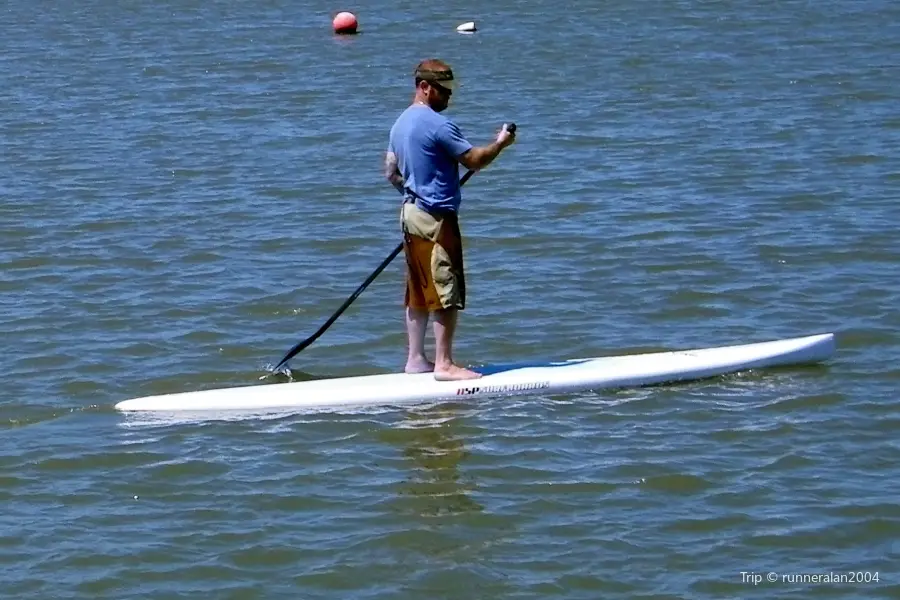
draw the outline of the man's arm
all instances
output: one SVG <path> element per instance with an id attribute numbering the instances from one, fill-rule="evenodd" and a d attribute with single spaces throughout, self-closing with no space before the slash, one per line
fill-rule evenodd
<path id="1" fill-rule="evenodd" d="M 397 157 L 392 151 L 388 150 L 385 155 L 384 168 L 384 174 L 386 178 L 399 192 L 404 193 L 404 180 L 399 170 Z"/>
<path id="2" fill-rule="evenodd" d="M 503 149 L 512 144 L 515 140 L 515 133 L 507 131 L 505 125 L 501 130 L 494 142 L 484 146 L 473 147 L 458 157 L 459 162 L 469 169 L 476 171 L 485 168 L 500 154 Z"/>

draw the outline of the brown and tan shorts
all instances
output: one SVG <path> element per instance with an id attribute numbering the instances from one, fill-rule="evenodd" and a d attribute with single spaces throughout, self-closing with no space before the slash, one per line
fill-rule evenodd
<path id="1" fill-rule="evenodd" d="M 433 311 L 450 308 L 465 309 L 465 287 L 462 242 L 457 215 L 451 212 L 433 215 L 410 203 L 405 203 L 402 209 L 401 220 L 404 232 L 404 248 L 407 264 L 407 281 L 405 299 L 405 306 Z"/>

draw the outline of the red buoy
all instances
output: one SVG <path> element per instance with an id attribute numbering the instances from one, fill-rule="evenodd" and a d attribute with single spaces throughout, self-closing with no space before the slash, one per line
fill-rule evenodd
<path id="1" fill-rule="evenodd" d="M 333 29 L 336 34 L 357 34 L 358 22 L 356 16 L 350 12 L 340 12 L 334 17 L 333 24 Z"/>

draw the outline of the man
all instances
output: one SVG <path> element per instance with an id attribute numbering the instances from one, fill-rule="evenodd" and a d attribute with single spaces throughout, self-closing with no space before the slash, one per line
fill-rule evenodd
<path id="1" fill-rule="evenodd" d="M 452 343 L 460 310 L 465 308 L 465 287 L 461 236 L 458 221 L 460 201 L 459 164 L 476 171 L 485 168 L 508 146 L 515 141 L 515 135 L 504 126 L 493 143 L 477 147 L 468 142 L 453 122 L 439 114 L 447 108 L 456 83 L 451 68 L 441 60 L 429 59 L 419 64 L 414 72 L 415 92 L 413 102 L 398 118 L 391 129 L 389 145 L 385 158 L 385 176 L 404 196 L 401 218 L 404 234 L 404 250 L 407 262 L 407 283 L 405 296 L 408 355 L 405 371 L 409 373 L 433 372 L 437 380 L 459 380 L 479 378 L 480 374 L 455 364 L 452 357 Z M 435 362 L 429 362 L 425 354 L 425 335 L 430 314 L 434 314 Z"/>

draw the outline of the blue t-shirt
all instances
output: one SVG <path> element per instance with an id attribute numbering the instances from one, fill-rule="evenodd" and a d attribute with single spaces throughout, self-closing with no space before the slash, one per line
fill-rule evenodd
<path id="1" fill-rule="evenodd" d="M 391 128 L 388 150 L 397 156 L 399 170 L 404 180 L 406 189 L 411 192 L 424 209 L 451 210 L 457 212 L 461 201 L 459 178 L 458 157 L 473 147 L 465 138 L 455 124 L 429 107 L 421 105 L 412 105 L 401 114 Z"/>

